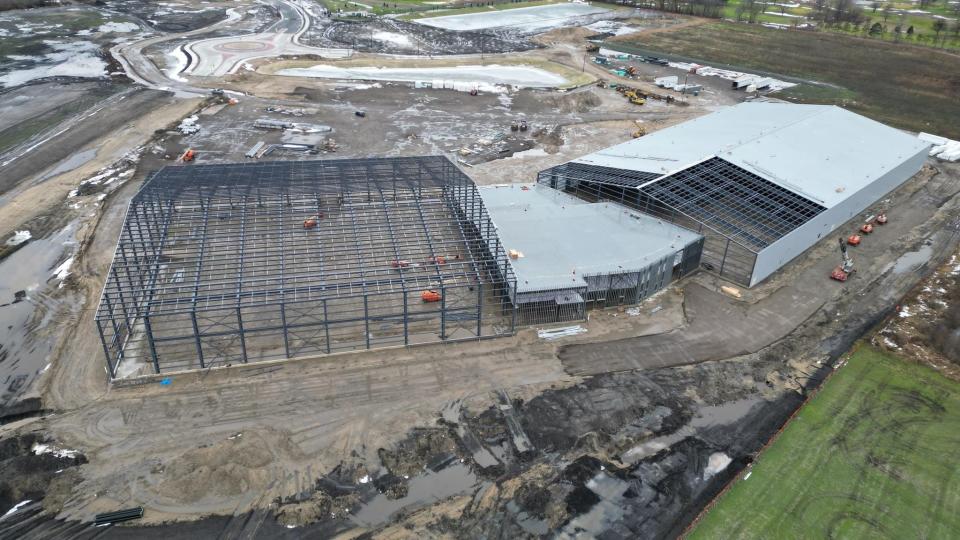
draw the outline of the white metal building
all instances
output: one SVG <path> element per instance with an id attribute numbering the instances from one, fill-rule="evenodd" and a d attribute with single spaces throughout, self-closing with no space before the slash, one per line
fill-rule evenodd
<path id="1" fill-rule="evenodd" d="M 835 106 L 750 102 L 722 110 L 586 156 L 539 173 L 539 182 L 595 200 L 613 200 L 701 233 L 706 239 L 702 260 L 703 266 L 745 286 L 755 285 L 834 230 L 881 199 L 920 170 L 930 145 L 914 136 Z"/>

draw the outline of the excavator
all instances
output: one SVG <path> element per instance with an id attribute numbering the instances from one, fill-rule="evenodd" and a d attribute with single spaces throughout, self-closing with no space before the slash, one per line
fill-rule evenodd
<path id="1" fill-rule="evenodd" d="M 830 278 L 841 282 L 845 282 L 854 270 L 854 265 L 852 260 L 847 253 L 846 243 L 843 238 L 839 238 L 839 243 L 842 256 L 842 263 L 833 270 L 830 275 Z"/>

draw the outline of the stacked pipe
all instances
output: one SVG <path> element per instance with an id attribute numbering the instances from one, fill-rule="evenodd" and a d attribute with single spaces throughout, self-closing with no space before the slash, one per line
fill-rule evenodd
<path id="1" fill-rule="evenodd" d="M 97 526 L 127 521 L 142 518 L 144 511 L 143 507 L 136 507 L 134 508 L 126 509 L 112 512 L 97 514 L 95 517 L 94 522 Z"/>

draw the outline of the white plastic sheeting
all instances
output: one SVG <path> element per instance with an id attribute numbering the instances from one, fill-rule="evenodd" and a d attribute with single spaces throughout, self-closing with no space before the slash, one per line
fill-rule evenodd
<path id="1" fill-rule="evenodd" d="M 930 150 L 929 155 L 945 161 L 955 162 L 960 160 L 960 141 L 953 140 L 943 137 L 927 133 L 921 132 L 918 136 L 920 140 L 933 144 Z"/>

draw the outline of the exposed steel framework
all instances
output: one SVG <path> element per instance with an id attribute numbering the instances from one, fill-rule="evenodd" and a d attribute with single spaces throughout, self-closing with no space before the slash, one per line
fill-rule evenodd
<path id="1" fill-rule="evenodd" d="M 822 206 L 719 158 L 711 158 L 668 175 L 588 165 L 571 162 L 542 171 L 537 178 L 539 182 L 593 201 L 610 200 L 697 232 L 705 237 L 700 263 L 705 269 L 749 287 L 758 253 L 826 210 Z"/>
<path id="2" fill-rule="evenodd" d="M 110 376 L 166 372 L 379 347 L 482 338 L 512 334 L 516 323 L 508 292 L 516 280 L 474 183 L 444 157 L 331 160 L 167 167 L 152 176 L 131 201 L 96 318 Z"/>

